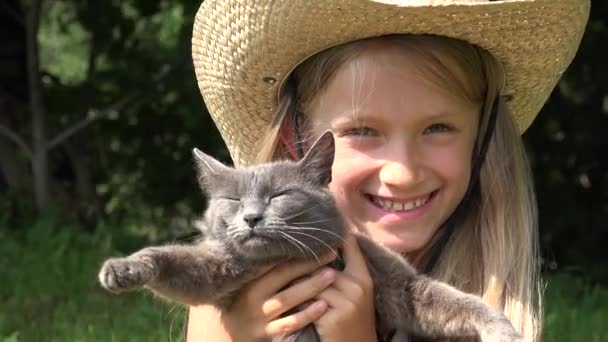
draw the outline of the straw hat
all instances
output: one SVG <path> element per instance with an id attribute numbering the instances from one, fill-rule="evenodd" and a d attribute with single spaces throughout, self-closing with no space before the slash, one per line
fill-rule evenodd
<path id="1" fill-rule="evenodd" d="M 230 151 L 232 158 L 237 165 L 244 165 L 252 162 L 257 153 L 262 135 L 272 119 L 278 104 L 278 92 L 284 80 L 297 65 L 310 56 L 329 47 L 359 39 L 394 33 L 420 33 L 441 35 L 464 40 L 488 50 L 500 60 L 505 69 L 508 90 L 512 98 L 510 104 L 520 131 L 525 131 L 540 110 L 560 77 L 572 60 L 579 45 L 589 13 L 590 0 L 519 0 L 503 1 L 481 0 L 204 0 L 195 18 L 192 42 L 192 54 L 198 83 L 209 111 Z"/>

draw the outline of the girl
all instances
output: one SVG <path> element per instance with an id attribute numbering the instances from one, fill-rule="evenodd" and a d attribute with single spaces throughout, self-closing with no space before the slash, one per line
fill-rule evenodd
<path id="1" fill-rule="evenodd" d="M 534 194 L 520 134 L 528 127 L 577 49 L 588 14 L 589 1 L 570 0 L 497 2 L 476 0 L 430 1 L 386 1 L 206 0 L 196 17 L 193 41 L 193 56 L 200 88 L 236 164 L 302 157 L 308 143 L 330 128 L 337 140 L 331 189 L 348 227 L 361 231 L 403 255 L 422 272 L 482 298 L 487 303 L 504 311 L 528 342 L 539 339 L 541 317 L 537 252 L 537 233 Z M 357 245 L 350 240 L 344 245 L 345 271 L 338 272 L 313 262 L 285 263 L 268 270 L 245 289 L 229 312 L 220 313 L 209 307 L 190 308 L 188 341 L 266 341 L 274 335 L 292 332 L 313 322 L 323 341 L 374 341 L 388 338 L 376 335 L 372 282 Z M 284 316 L 285 312 L 309 300 L 311 304 L 295 314 Z M 568 16 L 568 28 L 559 23 Z"/>

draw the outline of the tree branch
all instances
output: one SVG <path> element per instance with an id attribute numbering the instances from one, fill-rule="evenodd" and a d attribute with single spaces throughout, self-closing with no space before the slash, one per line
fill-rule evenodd
<path id="1" fill-rule="evenodd" d="M 27 157 L 31 159 L 32 157 L 32 151 L 31 149 L 27 144 L 19 135 L 12 131 L 7 127 L 3 125 L 0 125 L 0 134 L 5 136 L 10 140 L 19 146 L 27 156 Z"/>
<path id="2" fill-rule="evenodd" d="M 125 106 L 132 98 L 132 97 L 127 97 L 117 102 L 108 108 L 100 112 L 91 112 L 83 119 L 77 122 L 59 134 L 46 145 L 46 151 L 50 151 L 50 150 L 64 142 L 73 135 L 85 128 L 92 123 L 97 120 L 109 117 L 114 114 Z"/>

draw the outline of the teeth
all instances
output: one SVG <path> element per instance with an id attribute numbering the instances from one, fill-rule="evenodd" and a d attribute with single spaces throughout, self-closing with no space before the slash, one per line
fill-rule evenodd
<path id="1" fill-rule="evenodd" d="M 427 197 L 408 202 L 397 202 L 389 200 L 381 199 L 374 197 L 373 202 L 380 206 L 384 209 L 391 211 L 408 211 L 414 209 L 423 205 L 427 202 L 429 197 Z"/>

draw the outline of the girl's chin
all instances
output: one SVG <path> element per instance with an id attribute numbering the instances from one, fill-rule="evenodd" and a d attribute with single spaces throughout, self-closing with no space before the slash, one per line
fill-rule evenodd
<path id="1" fill-rule="evenodd" d="M 367 232 L 370 237 L 375 241 L 398 253 L 403 254 L 408 254 L 416 251 L 421 249 L 424 245 L 420 236 L 401 236 L 390 233 L 377 228 L 370 228 Z"/>

